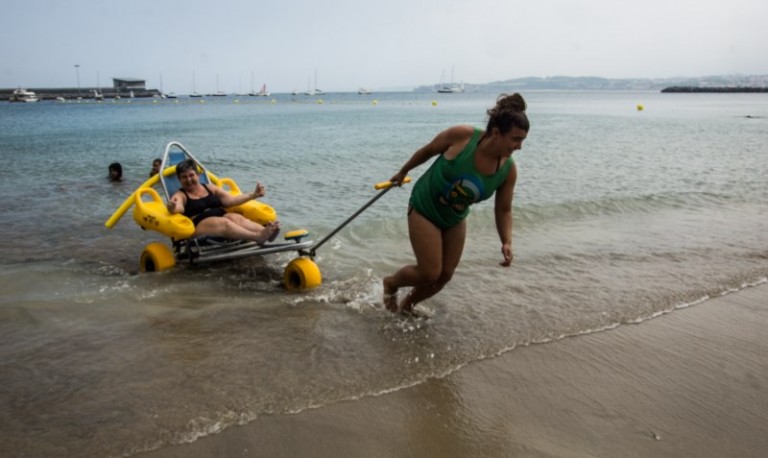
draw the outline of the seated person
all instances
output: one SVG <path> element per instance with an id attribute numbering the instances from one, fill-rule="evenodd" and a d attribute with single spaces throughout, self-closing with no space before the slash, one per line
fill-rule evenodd
<path id="1" fill-rule="evenodd" d="M 256 187 L 253 193 L 234 196 L 217 186 L 210 184 L 200 184 L 196 163 L 189 159 L 179 163 L 176 167 L 176 174 L 182 187 L 171 197 L 167 210 L 173 214 L 180 213 L 192 219 L 195 226 L 193 237 L 210 236 L 217 236 L 232 239 L 250 240 L 262 244 L 273 241 L 279 233 L 279 222 L 275 221 L 263 226 L 246 218 L 240 214 L 227 212 L 225 208 L 240 205 L 251 200 L 265 195 L 265 189 L 263 185 L 257 182 Z"/>
<path id="2" fill-rule="evenodd" d="M 108 166 L 108 171 L 109 173 L 108 178 L 112 181 L 122 181 L 122 167 L 120 163 L 115 162 Z"/>
<path id="3" fill-rule="evenodd" d="M 151 171 L 149 172 L 149 176 L 151 177 L 159 173 L 162 162 L 162 160 L 158 158 L 157 158 L 153 160 L 152 165 Z"/>

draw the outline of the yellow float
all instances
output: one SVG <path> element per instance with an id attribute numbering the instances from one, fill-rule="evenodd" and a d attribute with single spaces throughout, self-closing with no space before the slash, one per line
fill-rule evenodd
<path id="1" fill-rule="evenodd" d="M 271 206 L 255 200 L 252 200 L 235 207 L 226 208 L 227 211 L 240 214 L 249 219 L 263 225 L 277 220 L 277 213 Z M 214 184 L 228 191 L 233 195 L 243 194 L 235 181 L 229 178 L 224 178 L 219 180 L 213 179 Z"/>
<path id="2" fill-rule="evenodd" d="M 155 189 L 147 187 L 143 187 L 138 189 L 134 194 L 134 202 L 133 219 L 142 229 L 149 230 L 153 230 L 176 240 L 191 238 L 195 231 L 195 227 L 192 221 L 187 217 L 181 214 L 171 214 L 168 209 L 165 203 Z M 142 200 L 145 195 L 150 197 L 149 201 Z"/>

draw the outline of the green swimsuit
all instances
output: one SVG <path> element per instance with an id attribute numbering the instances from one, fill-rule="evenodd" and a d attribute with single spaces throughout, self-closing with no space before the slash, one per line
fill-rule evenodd
<path id="1" fill-rule="evenodd" d="M 474 165 L 474 154 L 481 136 L 481 130 L 476 128 L 469 142 L 456 158 L 448 160 L 441 154 L 433 163 L 424 175 L 419 178 L 414 186 L 409 203 L 417 211 L 441 229 L 445 230 L 461 222 L 469 213 L 469 208 L 471 204 L 488 199 L 505 181 L 514 162 L 511 157 L 492 175 L 486 176 L 477 171 Z"/>

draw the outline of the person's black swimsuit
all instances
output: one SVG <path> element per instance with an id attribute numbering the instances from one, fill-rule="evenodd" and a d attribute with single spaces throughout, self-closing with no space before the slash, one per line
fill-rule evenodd
<path id="1" fill-rule="evenodd" d="M 212 194 L 206 185 L 202 184 L 208 193 L 205 197 L 198 199 L 194 199 L 189 196 L 184 189 L 180 189 L 185 195 L 187 199 L 184 209 L 184 215 L 192 219 L 196 227 L 203 219 L 210 217 L 219 217 L 224 216 L 226 212 L 221 201 L 218 196 Z"/>

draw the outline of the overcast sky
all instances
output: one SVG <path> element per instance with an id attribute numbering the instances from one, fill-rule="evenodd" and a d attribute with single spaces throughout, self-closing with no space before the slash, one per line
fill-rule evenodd
<path id="1" fill-rule="evenodd" d="M 454 78 L 457 82 L 482 83 L 528 76 L 676 77 L 734 74 L 768 74 L 768 0 L 733 0 L 716 2 L 709 0 L 377 0 L 129 0 L 1 0 L 0 5 L 0 88 L 76 87 L 78 71 L 81 86 L 111 86 L 113 76 L 145 79 L 149 88 L 161 88 L 183 94 L 191 92 L 194 73 L 197 92 L 220 90 L 227 92 L 246 92 L 265 83 L 271 92 L 305 91 L 317 75 L 317 86 L 326 91 L 353 91 L 365 86 L 374 90 L 407 89 Z"/>

